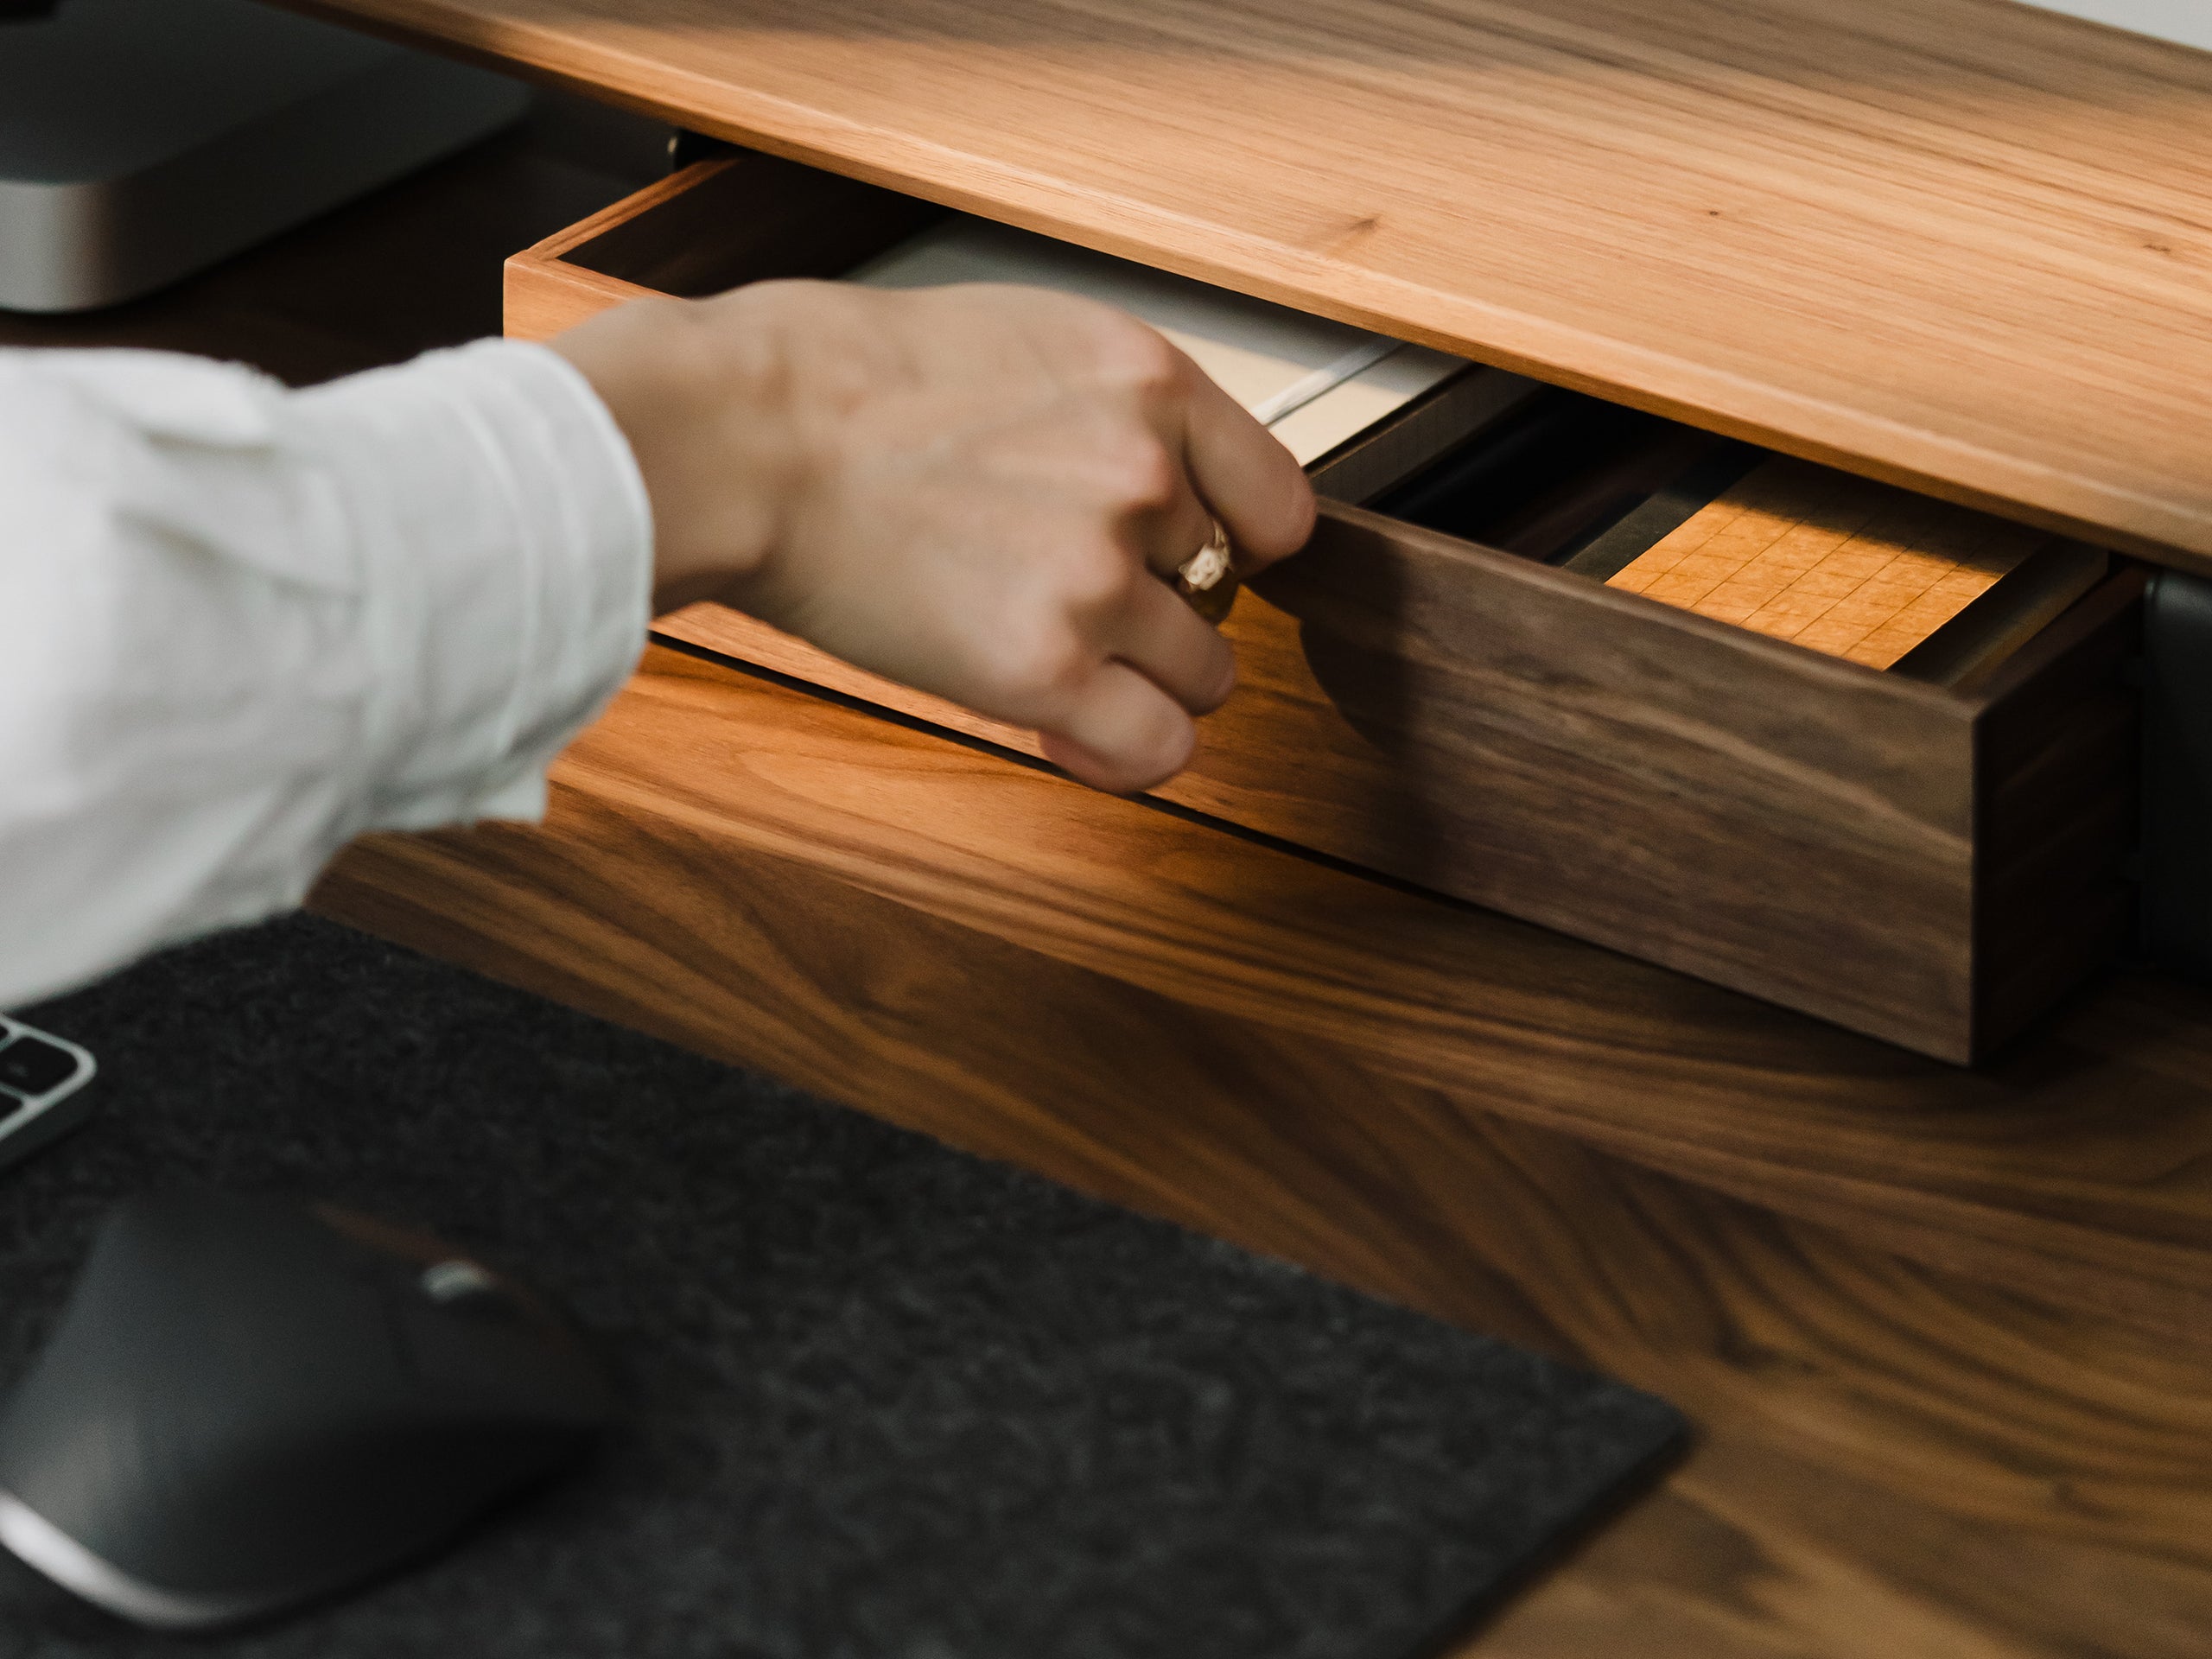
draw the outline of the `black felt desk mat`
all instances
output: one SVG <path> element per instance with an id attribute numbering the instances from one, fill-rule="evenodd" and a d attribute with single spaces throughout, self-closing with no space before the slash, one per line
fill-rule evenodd
<path id="1" fill-rule="evenodd" d="M 611 1356 L 633 1402 L 630 1421 L 590 1470 L 517 1507 L 437 1560 L 354 1599 L 248 1637 L 187 1641 L 147 1636 L 76 1603 L 8 1558 L 0 1568 L 0 1654 L 12 1659 L 176 1653 L 392 1659 L 411 1655 L 837 1659 L 1413 1659 L 1678 1441 L 1681 1420 L 1657 1400 L 1438 1324 L 322 922 L 300 918 L 175 950 L 106 984 L 27 1014 L 96 1052 L 101 1109 L 84 1131 L 0 1177 L 0 1379 L 18 1375 L 57 1311 L 99 1216 L 115 1198 L 164 1184 L 308 1192 L 431 1227 L 560 1298 Z"/>

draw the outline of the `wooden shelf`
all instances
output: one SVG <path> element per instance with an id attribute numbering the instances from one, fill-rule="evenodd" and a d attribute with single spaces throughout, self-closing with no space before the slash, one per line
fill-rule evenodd
<path id="1" fill-rule="evenodd" d="M 2202 214 L 2212 145 L 2212 57 L 1998 0 L 302 0 L 308 6 L 581 87 L 719 137 L 1491 362 L 2125 550 L 2212 570 L 2211 238 Z"/>

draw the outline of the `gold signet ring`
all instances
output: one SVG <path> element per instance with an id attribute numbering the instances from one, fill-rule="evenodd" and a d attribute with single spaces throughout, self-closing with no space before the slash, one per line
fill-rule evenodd
<path id="1" fill-rule="evenodd" d="M 1211 538 L 1177 569 L 1174 588 L 1179 596 L 1210 623 L 1219 624 L 1229 614 L 1241 584 L 1233 571 L 1228 537 L 1219 521 L 1215 521 Z"/>

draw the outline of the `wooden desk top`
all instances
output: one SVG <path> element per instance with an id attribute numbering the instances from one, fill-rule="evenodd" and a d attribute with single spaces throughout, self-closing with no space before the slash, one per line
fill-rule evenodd
<path id="1" fill-rule="evenodd" d="M 524 67 L 717 135 L 1156 263 L 2103 542 L 2212 569 L 2212 58 L 1997 0 L 294 0 L 296 4 Z"/>

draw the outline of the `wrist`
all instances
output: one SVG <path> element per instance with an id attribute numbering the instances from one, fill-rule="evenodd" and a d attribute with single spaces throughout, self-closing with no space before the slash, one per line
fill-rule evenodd
<path id="1" fill-rule="evenodd" d="M 753 577 L 777 543 L 798 462 L 789 410 L 785 341 L 772 308 L 748 305 L 742 292 L 715 302 L 643 301 L 602 314 L 547 342 L 585 375 L 631 446 L 655 517 L 654 611 L 659 614 L 697 600 L 721 596 Z"/>

